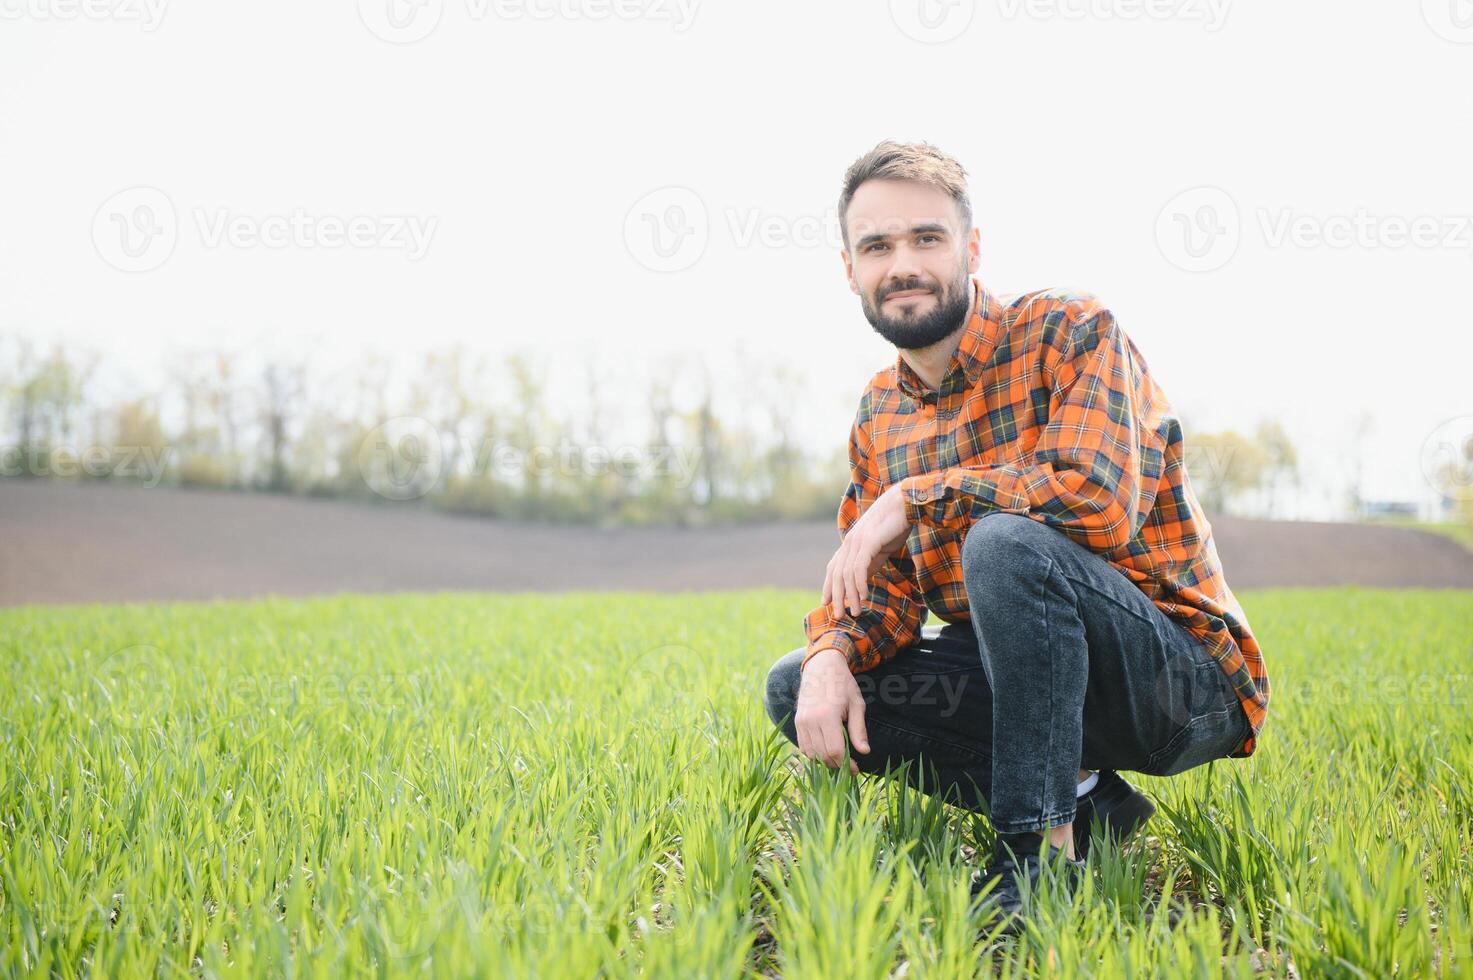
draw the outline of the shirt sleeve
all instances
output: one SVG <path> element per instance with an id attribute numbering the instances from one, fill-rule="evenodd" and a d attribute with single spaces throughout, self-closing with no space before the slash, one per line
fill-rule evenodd
<path id="1" fill-rule="evenodd" d="M 845 612 L 835 619 L 827 606 L 822 605 L 805 615 L 804 626 L 809 643 L 801 666 L 823 649 L 834 648 L 844 654 L 852 673 L 870 670 L 916 640 L 928 614 L 921 591 L 914 581 L 914 564 L 907 545 L 876 572 L 869 584 L 869 594 L 858 616 Z M 871 466 L 868 406 L 869 396 L 866 392 L 852 428 L 849 443 L 850 482 L 841 501 L 838 516 L 840 541 L 882 491 Z"/>
<path id="2" fill-rule="evenodd" d="M 1153 384 L 1128 339 L 1108 310 L 1091 297 L 1065 326 L 1066 345 L 1054 368 L 1048 419 L 1029 461 L 1012 464 L 949 468 L 907 477 L 901 483 L 909 520 L 959 532 L 989 511 L 1041 515 L 1043 521 L 1093 550 L 1107 554 L 1122 548 L 1135 536 L 1152 508 L 1162 464 L 1163 434 L 1147 423 L 1153 407 Z"/>

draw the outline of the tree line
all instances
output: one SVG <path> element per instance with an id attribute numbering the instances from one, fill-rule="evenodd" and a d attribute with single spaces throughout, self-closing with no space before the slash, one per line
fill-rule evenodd
<path id="1" fill-rule="evenodd" d="M 560 414 L 549 404 L 544 374 L 525 353 L 493 358 L 457 347 L 406 360 L 366 351 L 348 365 L 325 371 L 309 359 L 207 350 L 175 354 L 154 391 L 109 395 L 100 355 L 0 337 L 0 399 L 0 476 L 81 479 L 387 501 L 519 519 L 608 524 L 697 523 L 750 520 L 833 518 L 847 479 L 846 446 L 820 457 L 802 451 L 783 396 L 797 380 L 785 365 L 756 366 L 748 418 L 723 417 L 709 370 L 689 371 L 696 393 L 678 406 L 668 383 L 652 378 L 638 407 L 610 399 L 589 364 L 584 410 Z"/>
<path id="2" fill-rule="evenodd" d="M 677 407 L 667 378 L 651 377 L 630 421 L 630 398 L 610 398 L 593 366 L 586 364 L 586 402 L 577 412 L 558 412 L 549 404 L 545 375 L 525 353 L 492 357 L 456 346 L 408 360 L 365 351 L 346 365 L 325 371 L 307 357 L 208 350 L 175 353 L 152 391 L 110 394 L 99 355 L 0 337 L 0 365 L 11 365 L 0 378 L 0 476 L 82 479 L 388 501 L 505 518 L 603 524 L 686 524 L 781 519 L 833 519 L 847 480 L 847 434 L 824 456 L 803 451 L 794 428 L 793 397 L 803 382 L 793 367 L 763 359 L 742 367 L 744 396 L 723 412 L 708 366 L 681 367 L 695 395 Z M 1265 420 L 1250 436 L 1231 431 L 1188 434 L 1188 467 L 1199 498 L 1210 512 L 1275 515 L 1300 477 L 1296 450 L 1280 423 Z"/>

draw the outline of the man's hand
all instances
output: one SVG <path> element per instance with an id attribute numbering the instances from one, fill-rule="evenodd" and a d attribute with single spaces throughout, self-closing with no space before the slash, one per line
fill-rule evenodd
<path id="1" fill-rule="evenodd" d="M 869 594 L 869 581 L 890 557 L 904 548 L 911 527 L 906 517 L 903 497 L 898 483 L 885 490 L 848 530 L 839 548 L 828 564 L 824 583 L 822 603 L 831 606 L 831 615 L 836 619 L 847 610 L 852 615 L 858 615 Z"/>
<path id="2" fill-rule="evenodd" d="M 865 702 L 842 653 L 834 649 L 825 649 L 814 655 L 803 668 L 794 721 L 801 754 L 833 768 L 839 767 L 844 759 L 844 731 L 847 726 L 851 744 L 856 752 L 866 754 L 870 751 L 864 719 Z M 849 761 L 851 772 L 858 774 L 859 770 L 852 757 Z"/>

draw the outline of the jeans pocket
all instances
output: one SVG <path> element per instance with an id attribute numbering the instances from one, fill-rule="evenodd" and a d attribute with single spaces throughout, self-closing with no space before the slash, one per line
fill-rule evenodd
<path id="1" fill-rule="evenodd" d="M 1173 775 L 1228 755 L 1244 737 L 1246 717 L 1228 680 L 1219 665 L 1204 653 L 1203 659 L 1166 673 L 1158 692 L 1176 729 L 1167 742 L 1150 755 L 1143 772 L 1160 776 Z"/>

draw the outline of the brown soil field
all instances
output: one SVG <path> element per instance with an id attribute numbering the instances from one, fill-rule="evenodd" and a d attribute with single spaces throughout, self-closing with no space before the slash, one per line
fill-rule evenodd
<path id="1" fill-rule="evenodd" d="M 175 600 L 367 592 L 463 590 L 542 591 L 622 589 L 672 591 L 774 586 L 821 590 L 824 568 L 839 539 L 833 522 L 780 522 L 704 528 L 595 528 L 450 515 L 407 505 L 374 505 L 273 495 L 119 485 L 0 480 L 0 604 Z M 1340 585 L 1473 588 L 1473 553 L 1445 537 L 1410 529 L 1356 524 L 1246 520 L 1221 516 L 1211 522 L 1231 588 Z"/>

